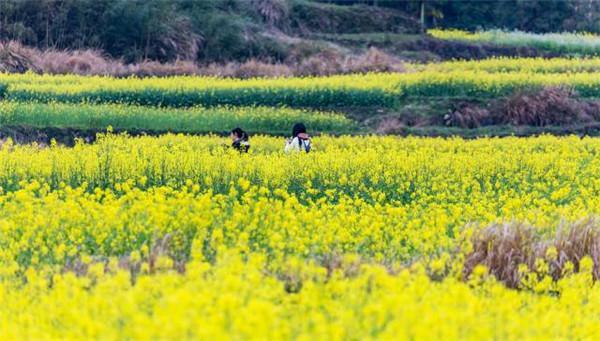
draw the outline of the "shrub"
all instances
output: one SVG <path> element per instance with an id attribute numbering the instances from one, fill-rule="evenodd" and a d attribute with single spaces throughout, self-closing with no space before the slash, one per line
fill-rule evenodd
<path id="1" fill-rule="evenodd" d="M 556 281 L 573 271 L 578 273 L 581 259 L 589 256 L 594 262 L 592 274 L 595 279 L 599 279 L 600 259 L 600 227 L 595 219 L 585 219 L 571 224 L 562 224 L 551 237 L 542 233 L 543 229 L 519 223 L 494 224 L 482 229 L 476 229 L 471 239 L 471 249 L 465 257 L 463 273 L 465 277 L 469 277 L 478 265 L 484 265 L 491 274 L 511 288 L 522 287 L 524 278 L 523 266 L 540 278 L 547 275 Z M 544 263 L 547 267 L 539 265 Z"/>
<path id="2" fill-rule="evenodd" d="M 30 70 L 35 71 L 39 71 L 39 68 L 35 61 L 37 53 L 36 49 L 27 48 L 16 42 L 11 41 L 7 42 L 0 42 L 0 72 L 15 73 L 23 73 Z"/>
<path id="3" fill-rule="evenodd" d="M 582 103 L 575 99 L 576 94 L 573 90 L 563 87 L 548 87 L 539 91 L 533 92 L 518 92 L 507 99 L 500 111 L 499 123 L 505 123 L 515 125 L 524 125 L 539 126 L 571 124 L 579 122 L 588 122 L 593 121 L 593 117 L 587 111 Z"/>
<path id="4" fill-rule="evenodd" d="M 99 50 L 66 51 L 47 50 L 49 51 L 38 52 L 35 59 L 39 72 L 51 74 L 67 74 L 90 75 L 114 75 L 119 76 L 127 73 L 127 67 L 120 62 L 111 59 L 103 55 Z"/>

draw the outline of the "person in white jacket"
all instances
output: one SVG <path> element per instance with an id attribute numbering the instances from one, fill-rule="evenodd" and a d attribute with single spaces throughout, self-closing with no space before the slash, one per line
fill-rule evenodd
<path id="1" fill-rule="evenodd" d="M 300 152 L 300 151 L 308 153 L 311 149 L 311 141 L 309 135 L 307 134 L 305 125 L 302 123 L 297 123 L 293 126 L 292 133 L 292 137 L 286 140 L 284 151 L 287 153 L 294 152 Z"/>

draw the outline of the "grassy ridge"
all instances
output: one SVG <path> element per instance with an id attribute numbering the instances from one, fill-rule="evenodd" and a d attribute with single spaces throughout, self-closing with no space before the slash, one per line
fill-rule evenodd
<path id="1" fill-rule="evenodd" d="M 526 89 L 536 89 L 551 86 L 564 86 L 574 89 L 583 97 L 600 97 L 600 73 L 594 73 L 558 73 L 547 74 L 527 72 L 503 73 L 494 73 L 474 71 L 454 71 L 450 72 L 424 71 L 404 75 L 397 85 L 399 94 L 405 97 L 472 97 L 491 98 L 509 95 L 519 90 Z"/>
<path id="2" fill-rule="evenodd" d="M 499 57 L 475 61 L 458 60 L 438 63 L 432 63 L 424 65 L 414 64 L 407 66 L 413 71 L 433 71 L 442 72 L 465 71 L 480 71 L 494 73 L 503 72 L 552 73 L 571 73 L 600 72 L 600 58 L 552 58 L 548 59 L 542 58 L 517 58 Z"/>
<path id="3" fill-rule="evenodd" d="M 119 130 L 147 130 L 159 132 L 164 131 L 196 133 L 217 133 L 227 131 L 237 126 L 242 127 L 249 132 L 259 132 L 265 134 L 288 134 L 293 124 L 302 120 L 314 132 L 337 134 L 356 131 L 356 123 L 339 114 L 282 108 L 254 107 L 195 107 L 187 109 L 162 108 L 117 104 L 90 105 L 82 104 L 15 102 L 0 102 L 0 126 L 26 126 L 40 128 L 46 127 L 100 130 L 110 126 Z"/>
<path id="4" fill-rule="evenodd" d="M 429 34 L 439 39 L 459 41 L 488 43 L 501 46 L 530 47 L 561 54 L 600 55 L 600 36 L 587 33 L 547 33 L 541 34 L 516 31 L 511 31 L 494 30 L 474 32 L 474 33 L 458 30 L 442 30 L 435 29 L 427 31 Z"/>

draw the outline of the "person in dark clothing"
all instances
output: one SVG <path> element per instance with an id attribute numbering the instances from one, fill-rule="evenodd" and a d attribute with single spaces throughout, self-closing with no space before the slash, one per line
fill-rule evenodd
<path id="1" fill-rule="evenodd" d="M 250 147 L 249 138 L 248 134 L 243 130 L 238 127 L 230 131 L 230 137 L 232 141 L 231 147 L 241 152 L 242 153 L 247 153 Z"/>

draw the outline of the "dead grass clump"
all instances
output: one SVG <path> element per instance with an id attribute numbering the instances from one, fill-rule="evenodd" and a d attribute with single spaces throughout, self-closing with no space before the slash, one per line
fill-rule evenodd
<path id="1" fill-rule="evenodd" d="M 473 103 L 458 103 L 454 109 L 443 117 L 444 125 L 464 128 L 475 128 L 492 125 L 535 126 L 539 127 L 550 126 L 562 126 L 592 123 L 600 119 L 600 102 L 580 99 L 575 91 L 562 87 L 549 87 L 534 91 L 521 91 L 507 98 L 492 101 L 485 106 Z"/>
<path id="2" fill-rule="evenodd" d="M 273 64 L 261 62 L 254 59 L 249 60 L 240 64 L 233 74 L 234 77 L 242 78 L 263 77 L 272 77 L 293 76 L 293 71 L 289 67 L 283 64 Z"/>
<path id="3" fill-rule="evenodd" d="M 146 61 L 141 63 L 128 66 L 127 75 L 135 75 L 140 77 L 157 76 L 193 75 L 200 74 L 200 70 L 195 63 L 188 61 L 176 61 L 173 63 L 161 63 L 154 61 Z"/>
<path id="4" fill-rule="evenodd" d="M 445 125 L 463 128 L 478 128 L 482 126 L 494 124 L 491 113 L 487 108 L 483 108 L 469 103 L 462 103 L 454 110 L 444 116 L 444 121 Z"/>
<path id="5" fill-rule="evenodd" d="M 476 231 L 471 237 L 472 249 L 466 256 L 463 269 L 463 275 L 468 278 L 476 266 L 483 265 L 500 281 L 512 288 L 519 288 L 522 282 L 521 274 L 519 268 L 524 264 L 532 273 L 540 273 L 547 272 L 555 281 L 566 275 L 571 267 L 575 272 L 579 272 L 579 264 L 584 257 L 588 256 L 594 261 L 593 278 L 596 279 L 600 278 L 599 268 L 600 264 L 600 227 L 594 219 L 588 219 L 573 224 L 561 226 L 554 236 L 542 236 L 535 227 L 519 223 L 505 224 L 494 224 L 486 228 Z M 537 260 L 542 260 L 548 265 L 548 269 L 537 269 Z"/>
<path id="6" fill-rule="evenodd" d="M 397 117 L 388 117 L 381 120 L 377 126 L 377 133 L 382 134 L 397 134 L 402 132 L 406 127 L 405 123 L 401 119 Z"/>
<path id="7" fill-rule="evenodd" d="M 295 67 L 296 74 L 301 75 L 307 75 L 316 76 L 329 75 L 343 73 L 345 61 L 341 55 L 332 51 L 325 51 L 303 59 Z"/>
<path id="8" fill-rule="evenodd" d="M 569 263 L 573 264 L 575 271 L 579 271 L 579 264 L 581 259 L 587 256 L 591 257 L 594 263 L 593 274 L 594 279 L 600 278 L 600 229 L 594 220 L 583 220 L 573 225 L 565 228 L 560 228 L 557 232 L 553 245 L 556 249 L 557 253 L 556 259 L 550 260 L 550 264 L 553 270 L 552 275 L 555 280 L 561 277 L 566 264 Z"/>
<path id="9" fill-rule="evenodd" d="M 208 75 L 222 77 L 250 78 L 257 77 L 284 77 L 298 75 L 326 76 L 336 74 L 378 72 L 401 72 L 405 71 L 402 61 L 375 48 L 371 48 L 363 54 L 349 56 L 343 52 L 330 49 L 296 59 L 291 57 L 286 64 L 278 63 L 270 63 L 254 59 L 243 62 L 232 62 L 224 64 L 212 64 L 199 68 L 192 60 L 197 52 L 194 46 L 185 47 L 183 43 L 170 40 L 164 44 L 174 47 L 167 50 L 176 50 L 181 47 L 184 51 L 178 54 L 183 59 L 176 58 L 176 62 L 164 63 L 153 61 L 145 61 L 135 64 L 125 64 L 120 60 L 113 59 L 98 50 L 85 50 L 67 51 L 51 50 L 43 51 L 25 47 L 16 42 L 0 43 L 0 72 L 16 72 L 20 73 L 31 71 L 38 73 L 55 74 L 108 75 L 117 77 L 136 76 Z M 276 7 L 279 0 L 256 0 L 266 6 L 264 15 L 269 17 L 265 20 L 278 20 L 274 12 L 268 12 Z"/>
<path id="10" fill-rule="evenodd" d="M 27 48 L 15 41 L 10 41 L 8 42 L 0 42 L 0 72 L 15 73 L 23 73 L 31 70 L 35 72 L 39 72 L 39 68 L 36 64 L 36 58 L 38 53 L 35 49 Z"/>
<path id="11" fill-rule="evenodd" d="M 293 70 L 288 66 L 284 64 L 276 64 L 266 63 L 255 59 L 251 59 L 243 63 L 233 62 L 225 64 L 210 64 L 200 69 L 199 73 L 203 75 L 222 77 L 248 78 L 263 77 L 282 77 L 293 76 L 294 74 Z"/>
<path id="12" fill-rule="evenodd" d="M 69 51 L 65 51 L 47 50 L 38 54 L 36 62 L 39 68 L 42 73 L 57 74 L 99 75 L 112 75 L 119 76 L 126 73 L 126 67 L 121 63 L 106 57 L 99 51 L 95 50 Z"/>
<path id="13" fill-rule="evenodd" d="M 407 133 L 409 128 L 421 128 L 431 126 L 437 124 L 432 120 L 433 116 L 419 114 L 411 110 L 405 110 L 400 112 L 378 117 L 370 121 L 369 125 L 373 125 L 377 127 L 377 133 L 382 134 L 403 134 Z M 368 119 L 365 123 L 369 123 Z"/>
<path id="14" fill-rule="evenodd" d="M 136 64 L 124 64 L 121 60 L 116 60 L 104 55 L 100 50 L 86 50 L 66 51 L 52 50 L 42 51 L 31 48 L 27 48 L 16 42 L 0 43 L 0 71 L 19 73 L 30 71 L 38 73 L 55 74 L 102 75 L 121 77 L 134 75 L 139 76 L 156 76 L 189 75 L 199 74 L 200 70 L 196 64 L 190 61 L 177 61 L 170 63 L 161 63 L 153 61 L 147 61 Z"/>
<path id="15" fill-rule="evenodd" d="M 531 92 L 532 91 L 519 92 L 507 99 L 501 111 L 503 115 L 499 118 L 504 124 L 538 126 L 559 125 L 570 124 L 580 122 L 589 122 L 594 119 L 588 113 L 584 111 L 580 101 L 577 100 L 577 94 L 573 90 L 563 87 L 548 87 L 539 91 Z"/>
<path id="16" fill-rule="evenodd" d="M 472 273 L 474 268 L 478 265 L 485 265 L 491 274 L 511 288 L 518 287 L 520 280 L 518 268 L 520 264 L 530 264 L 530 258 L 534 255 L 535 237 L 535 233 L 531 228 L 521 224 L 494 224 L 480 231 L 476 231 L 472 238 L 472 251 L 467 256 L 464 262 L 464 268 L 463 273 L 467 278 Z"/>
<path id="17" fill-rule="evenodd" d="M 288 1 L 284 0 L 252 0 L 252 4 L 261 16 L 263 17 L 264 21 L 271 25 L 281 23 L 284 19 L 288 17 L 290 9 Z"/>
<path id="18" fill-rule="evenodd" d="M 385 72 L 405 72 L 405 68 L 401 60 L 386 53 L 372 46 L 366 53 L 355 57 L 349 58 L 344 67 L 344 73 L 350 73 Z"/>
<path id="19" fill-rule="evenodd" d="M 372 47 L 368 51 L 361 55 L 345 56 L 341 54 L 330 51 L 319 53 L 304 59 L 296 65 L 296 74 L 301 75 L 309 75 L 320 76 L 338 74 L 357 73 L 380 72 L 404 72 L 405 70 L 402 61 L 378 49 Z"/>
<path id="20" fill-rule="evenodd" d="M 142 258 L 138 252 L 132 253 L 118 257 L 116 264 L 111 264 L 110 257 L 99 256 L 93 257 L 85 261 L 80 257 L 67 260 L 62 270 L 64 272 L 72 272 L 78 276 L 87 276 L 91 265 L 102 264 L 104 269 L 104 273 L 110 273 L 119 269 L 129 271 L 132 284 L 134 284 L 138 276 L 143 271 L 147 273 L 152 274 L 157 272 L 174 270 L 181 274 L 185 273 L 187 259 L 180 259 L 170 252 L 170 247 L 172 239 L 170 233 L 156 239 L 151 245 L 149 254 Z M 136 257 L 133 253 L 137 253 Z"/>

